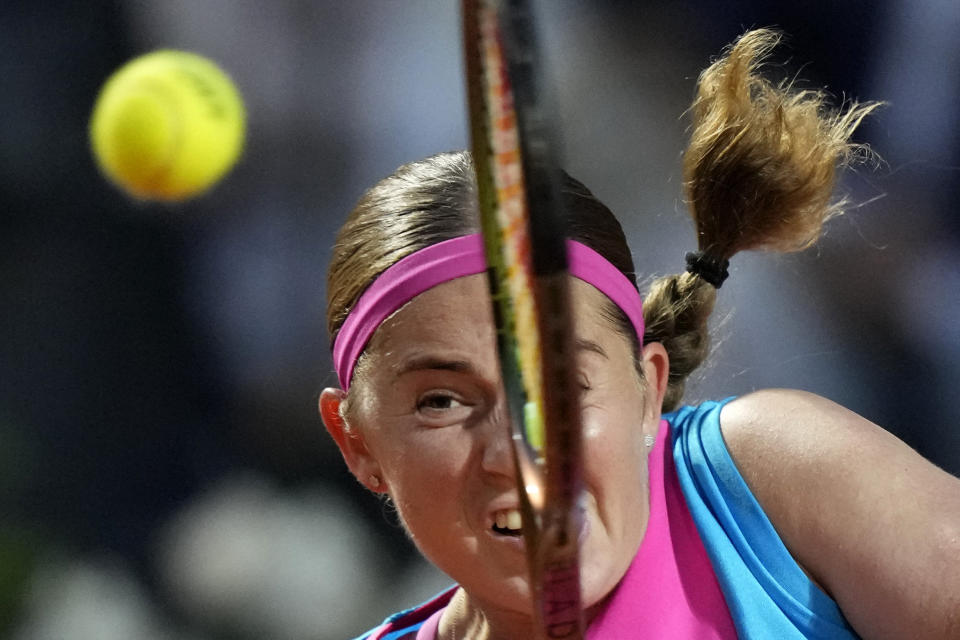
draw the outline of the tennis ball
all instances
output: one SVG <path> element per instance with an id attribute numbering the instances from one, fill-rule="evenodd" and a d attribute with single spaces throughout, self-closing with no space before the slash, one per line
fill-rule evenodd
<path id="1" fill-rule="evenodd" d="M 241 97 L 229 77 L 213 62 L 194 53 L 171 50 L 160 50 L 133 59 L 108 78 L 97 98 L 90 121 L 90 136 L 93 153 L 102 172 L 119 187 L 135 197 L 149 200 L 180 201 L 198 194 L 215 184 L 235 163 L 242 149 L 245 131 L 245 112 Z"/>

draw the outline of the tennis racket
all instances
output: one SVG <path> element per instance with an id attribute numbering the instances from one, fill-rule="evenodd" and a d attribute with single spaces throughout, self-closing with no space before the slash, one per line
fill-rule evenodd
<path id="1" fill-rule="evenodd" d="M 462 0 L 463 30 L 472 144 L 490 289 L 498 333 L 498 350 L 509 410 L 524 541 L 529 567 L 536 625 L 542 638 L 582 639 L 578 549 L 581 513 L 576 509 L 581 487 L 579 392 L 574 381 L 574 346 L 569 299 L 566 238 L 559 194 L 560 176 L 544 93 L 531 11 L 527 0 Z"/>

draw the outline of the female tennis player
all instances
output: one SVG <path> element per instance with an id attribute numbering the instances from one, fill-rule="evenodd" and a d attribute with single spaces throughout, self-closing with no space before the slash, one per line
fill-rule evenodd
<path id="1" fill-rule="evenodd" d="M 577 364 L 582 400 L 585 496 L 580 534 L 581 582 L 588 639 L 659 638 L 960 638 L 960 481 L 932 465 L 886 431 L 824 398 L 800 391 L 768 390 L 697 406 L 681 405 L 685 379 L 707 356 L 707 320 L 733 254 L 748 249 L 797 250 L 814 243 L 825 220 L 839 211 L 831 199 L 836 171 L 865 152 L 849 136 L 875 105 L 852 105 L 839 112 L 826 109 L 821 94 L 774 86 L 757 74 L 757 66 L 776 40 L 769 31 L 749 31 L 699 78 L 691 140 L 684 159 L 687 194 L 700 250 L 687 256 L 688 271 L 656 281 L 641 301 L 629 248 L 615 216 L 575 179 L 564 177 Z M 448 153 L 403 166 L 366 193 L 339 233 L 328 278 L 328 323 L 340 388 L 322 391 L 319 411 L 353 475 L 372 492 L 389 495 L 408 533 L 423 554 L 457 583 L 434 600 L 393 616 L 362 639 L 529 639 L 535 636 L 504 394 L 496 358 L 495 330 L 485 278 L 473 170 L 468 153 Z"/>

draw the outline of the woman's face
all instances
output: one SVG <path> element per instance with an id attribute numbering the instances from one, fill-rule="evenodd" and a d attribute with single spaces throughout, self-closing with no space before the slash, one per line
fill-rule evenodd
<path id="1" fill-rule="evenodd" d="M 496 337 L 484 274 L 446 282 L 418 296 L 378 328 L 356 380 L 348 416 L 350 430 L 360 435 L 368 455 L 415 543 L 427 558 L 466 588 L 473 598 L 508 611 L 529 612 L 529 592 L 523 540 L 494 525 L 509 523 L 509 514 L 518 508 L 506 405 L 496 357 Z M 607 300 L 593 287 L 573 278 L 572 294 L 578 347 L 576 376 L 582 390 L 585 501 L 584 528 L 581 538 L 581 581 L 586 607 L 597 603 L 620 580 L 642 540 L 648 513 L 646 434 L 655 434 L 659 423 L 658 371 L 666 362 L 643 362 L 655 384 L 640 384 L 629 341 L 598 311 Z"/>

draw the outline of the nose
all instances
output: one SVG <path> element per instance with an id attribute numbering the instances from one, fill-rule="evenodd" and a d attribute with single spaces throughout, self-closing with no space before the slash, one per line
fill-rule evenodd
<path id="1" fill-rule="evenodd" d="M 511 430 L 509 412 L 504 401 L 500 401 L 491 412 L 484 426 L 485 434 L 481 462 L 482 469 L 486 472 L 495 475 L 505 476 L 512 479 L 514 470 Z"/>

